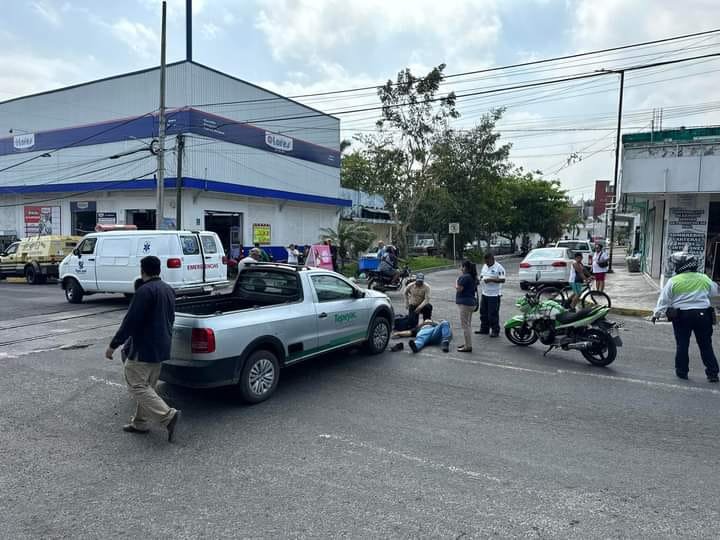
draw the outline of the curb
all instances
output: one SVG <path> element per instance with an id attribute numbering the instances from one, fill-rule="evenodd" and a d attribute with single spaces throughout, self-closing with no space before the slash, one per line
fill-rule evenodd
<path id="1" fill-rule="evenodd" d="M 651 310 L 638 308 L 610 307 L 610 313 L 617 315 L 633 317 L 648 317 L 652 316 L 654 312 Z"/>

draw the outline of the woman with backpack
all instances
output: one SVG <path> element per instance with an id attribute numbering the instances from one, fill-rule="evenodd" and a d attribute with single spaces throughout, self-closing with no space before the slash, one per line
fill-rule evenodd
<path id="1" fill-rule="evenodd" d="M 604 251 L 602 244 L 596 243 L 595 248 L 595 252 L 592 258 L 592 270 L 596 285 L 596 290 L 604 292 L 606 277 L 609 265 L 609 255 L 605 249 Z"/>

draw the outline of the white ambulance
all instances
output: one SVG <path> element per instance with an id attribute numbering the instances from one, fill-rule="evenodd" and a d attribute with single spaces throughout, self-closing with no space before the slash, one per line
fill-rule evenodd
<path id="1" fill-rule="evenodd" d="M 134 291 L 134 282 L 140 275 L 140 262 L 143 257 L 153 255 L 159 258 L 162 266 L 161 278 L 176 290 L 177 295 L 209 294 L 216 288 L 227 287 L 227 260 L 220 240 L 216 233 L 207 231 L 116 230 L 107 232 L 97 232 L 86 235 L 74 250 L 61 262 L 59 270 L 61 285 L 69 303 L 81 303 L 84 296 L 99 293 L 122 293 L 130 297 Z"/>

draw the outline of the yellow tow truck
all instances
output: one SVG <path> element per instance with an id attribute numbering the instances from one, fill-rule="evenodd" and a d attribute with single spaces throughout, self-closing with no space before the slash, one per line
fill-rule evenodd
<path id="1" fill-rule="evenodd" d="M 82 237 L 70 236 L 48 235 L 30 237 L 10 244 L 4 252 L 0 253 L 0 280 L 10 277 L 25 277 L 28 284 L 39 284 L 44 283 L 50 278 L 59 278 L 59 264 L 77 245 Z"/>

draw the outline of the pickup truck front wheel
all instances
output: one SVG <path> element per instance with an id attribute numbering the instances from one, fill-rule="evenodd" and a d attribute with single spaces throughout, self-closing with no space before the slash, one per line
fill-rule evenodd
<path id="1" fill-rule="evenodd" d="M 267 350 L 259 350 L 251 354 L 245 363 L 240 377 L 239 384 L 242 399 L 249 403 L 259 403 L 269 398 L 274 392 L 277 386 L 279 375 L 279 363 L 276 355 Z"/>
<path id="2" fill-rule="evenodd" d="M 369 338 L 365 346 L 367 352 L 371 354 L 380 354 L 385 350 L 389 342 L 391 333 L 390 322 L 386 317 L 378 316 L 372 322 L 369 331 Z"/>

